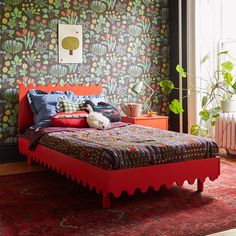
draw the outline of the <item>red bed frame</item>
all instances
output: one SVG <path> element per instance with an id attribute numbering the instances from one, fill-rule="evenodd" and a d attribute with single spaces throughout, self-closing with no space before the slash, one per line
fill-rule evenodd
<path id="1" fill-rule="evenodd" d="M 89 164 L 80 160 L 64 154 L 39 144 L 34 152 L 29 150 L 29 140 L 20 136 L 19 139 L 19 149 L 21 154 L 25 155 L 28 159 L 28 164 L 31 165 L 33 161 L 39 162 L 41 164 L 71 178 L 79 183 L 83 183 L 84 186 L 88 185 L 90 189 L 95 188 L 97 193 L 102 193 L 103 197 L 103 208 L 110 208 L 110 198 L 111 192 L 115 197 L 119 197 L 122 191 L 127 191 L 129 195 L 132 195 L 138 187 L 142 192 L 146 192 L 150 186 L 157 190 L 159 189 L 161 185 L 164 185 L 170 189 L 175 181 L 178 186 L 182 186 L 184 181 L 187 180 L 189 184 L 193 184 L 197 178 L 197 188 L 199 192 L 202 192 L 205 179 L 208 177 L 213 181 L 220 175 L 220 162 L 218 157 L 173 163 L 154 165 L 136 168 L 117 170 L 108 171 Z M 39 89 L 47 92 L 52 91 L 72 91 L 78 95 L 85 95 L 100 94 L 102 91 L 102 86 L 98 85 L 96 86 L 92 84 L 88 86 L 84 84 L 80 85 L 70 85 L 68 84 L 63 87 L 59 85 L 53 86 L 50 84 L 45 86 L 39 85 L 35 87 L 31 85 L 27 87 L 21 84 L 19 87 L 19 112 L 18 127 L 21 131 L 33 123 L 33 114 L 29 106 L 26 95 L 29 89 Z"/>

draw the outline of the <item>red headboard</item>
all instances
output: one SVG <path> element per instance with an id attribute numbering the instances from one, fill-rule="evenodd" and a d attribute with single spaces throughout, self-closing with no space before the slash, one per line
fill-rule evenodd
<path id="1" fill-rule="evenodd" d="M 46 91 L 44 92 L 57 91 L 71 91 L 75 93 L 77 95 L 85 96 L 86 95 L 94 95 L 101 94 L 102 92 L 102 88 L 101 84 L 97 85 L 92 84 L 88 85 L 84 84 L 80 85 L 77 84 L 73 85 L 67 84 L 64 86 L 62 86 L 58 84 L 54 86 L 52 84 L 44 85 L 46 86 L 40 85 L 36 86 L 30 85 L 26 87 L 22 84 L 20 84 L 19 87 L 19 99 L 18 128 L 19 130 L 23 130 L 29 126 L 33 124 L 33 113 L 30 107 L 26 96 L 28 91 L 32 89 Z"/>

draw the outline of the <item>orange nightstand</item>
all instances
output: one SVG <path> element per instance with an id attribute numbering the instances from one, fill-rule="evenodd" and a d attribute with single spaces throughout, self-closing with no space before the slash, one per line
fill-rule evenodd
<path id="1" fill-rule="evenodd" d="M 131 123 L 139 125 L 147 126 L 155 128 L 163 129 L 164 130 L 168 130 L 168 116 L 156 116 L 150 117 L 144 114 L 143 115 L 136 117 L 132 117 L 122 116 L 122 122 Z"/>

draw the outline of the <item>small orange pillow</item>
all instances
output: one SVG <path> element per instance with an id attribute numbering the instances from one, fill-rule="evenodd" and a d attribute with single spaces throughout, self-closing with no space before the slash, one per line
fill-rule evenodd
<path id="1" fill-rule="evenodd" d="M 60 127 L 72 127 L 81 128 L 85 128 L 89 127 L 87 123 L 87 119 L 88 113 L 84 111 L 79 111 L 75 112 L 69 113 L 64 112 L 58 113 L 51 117 L 51 123 L 53 126 Z"/>

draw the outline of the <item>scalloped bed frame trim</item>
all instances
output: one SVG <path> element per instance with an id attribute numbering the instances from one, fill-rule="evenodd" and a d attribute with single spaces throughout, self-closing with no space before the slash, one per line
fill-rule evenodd
<path id="1" fill-rule="evenodd" d="M 211 158 L 173 163 L 154 165 L 137 168 L 134 168 L 108 171 L 89 164 L 80 160 L 39 144 L 34 151 L 29 151 L 29 140 L 20 136 L 18 145 L 19 147 L 20 153 L 28 158 L 28 164 L 32 165 L 33 160 L 43 165 L 84 185 L 84 186 L 88 185 L 90 189 L 95 188 L 97 193 L 102 193 L 103 199 L 103 208 L 110 208 L 110 198 L 111 192 L 115 197 L 119 197 L 124 190 L 130 195 L 134 193 L 136 189 L 140 189 L 142 192 L 146 192 L 150 186 L 156 190 L 159 190 L 160 186 L 164 184 L 167 188 L 171 188 L 175 181 L 180 188 L 186 180 L 191 184 L 193 184 L 197 178 L 197 188 L 199 192 L 203 191 L 204 180 L 208 177 L 213 181 L 218 178 L 220 171 L 220 159 L 215 157 Z M 74 85 L 76 86 L 67 85 L 63 87 L 57 85 L 54 88 L 52 85 L 32 87 L 34 86 L 25 87 L 20 84 L 19 93 L 19 129 L 23 129 L 28 125 L 32 124 L 33 120 L 33 115 L 28 104 L 26 96 L 28 90 L 33 89 L 40 89 L 46 91 L 55 91 L 57 90 L 64 91 L 68 90 L 73 91 L 78 95 L 85 95 L 100 94 L 102 90 L 101 84 L 97 86 L 92 85 L 87 86 L 83 84 L 82 86 Z"/>

